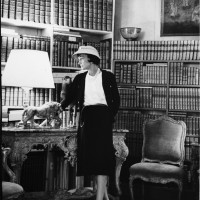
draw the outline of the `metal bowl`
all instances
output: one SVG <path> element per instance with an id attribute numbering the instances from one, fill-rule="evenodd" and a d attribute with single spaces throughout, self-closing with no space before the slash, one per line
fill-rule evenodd
<path id="1" fill-rule="evenodd" d="M 120 28 L 120 32 L 123 38 L 127 40 L 135 40 L 139 35 L 141 31 L 141 28 L 133 27 L 123 27 L 125 28 Z"/>

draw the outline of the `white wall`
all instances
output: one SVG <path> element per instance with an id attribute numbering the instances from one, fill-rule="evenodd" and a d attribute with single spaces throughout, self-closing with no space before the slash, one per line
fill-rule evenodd
<path id="1" fill-rule="evenodd" d="M 161 7 L 161 1 L 163 0 L 115 0 L 115 26 L 114 39 L 117 40 L 125 40 L 121 37 L 119 29 L 122 27 L 126 27 L 131 26 L 138 27 L 142 28 L 142 31 L 138 39 L 139 40 L 184 40 L 199 39 L 199 36 L 176 36 L 164 37 L 160 37 Z"/>

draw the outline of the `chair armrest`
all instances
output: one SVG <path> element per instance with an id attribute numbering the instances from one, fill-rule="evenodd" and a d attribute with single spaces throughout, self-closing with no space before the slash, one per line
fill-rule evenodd
<path id="1" fill-rule="evenodd" d="M 10 180 L 10 182 L 16 182 L 17 178 L 16 180 L 16 176 L 15 174 L 8 166 L 7 162 L 7 158 L 11 151 L 11 149 L 7 147 L 7 148 L 2 147 L 2 165 L 4 169 L 9 176 Z"/>

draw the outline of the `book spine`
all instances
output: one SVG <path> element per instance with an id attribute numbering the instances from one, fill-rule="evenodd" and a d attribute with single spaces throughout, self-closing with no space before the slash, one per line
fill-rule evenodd
<path id="1" fill-rule="evenodd" d="M 45 3 L 45 23 L 47 24 L 51 24 L 51 0 L 46 0 Z"/>
<path id="2" fill-rule="evenodd" d="M 7 61 L 11 51 L 13 48 L 14 42 L 13 38 L 14 39 L 12 36 L 8 36 L 7 43 L 7 48 L 6 61 Z"/>
<path id="3" fill-rule="evenodd" d="M 10 4 L 9 13 L 9 18 L 12 19 L 16 19 L 16 1 L 14 0 L 10 0 Z"/>
<path id="4" fill-rule="evenodd" d="M 40 8 L 39 17 L 40 23 L 45 23 L 45 0 L 40 0 Z"/>
<path id="5" fill-rule="evenodd" d="M 3 85 L 1 88 L 2 100 L 1 98 L 2 106 L 5 106 L 6 104 L 5 99 L 6 101 L 6 89 Z"/>
<path id="6" fill-rule="evenodd" d="M 29 21 L 29 0 L 23 0 L 23 13 L 22 11 L 23 14 L 22 15 L 23 21 Z"/>
<path id="7" fill-rule="evenodd" d="M 98 15 L 98 0 L 94 0 L 93 3 L 93 29 L 97 30 Z"/>
<path id="8" fill-rule="evenodd" d="M 89 22 L 88 27 L 89 29 L 93 29 L 93 0 L 89 0 L 89 8 L 88 12 L 89 10 L 88 18 Z"/>
<path id="9" fill-rule="evenodd" d="M 98 0 L 97 8 L 98 12 L 97 21 L 97 28 L 98 30 L 102 30 L 102 20 L 103 10 L 102 12 L 103 8 L 103 0 Z"/>
<path id="10" fill-rule="evenodd" d="M 107 31 L 112 31 L 112 19 L 113 15 L 112 17 L 113 9 L 113 0 L 107 0 Z"/>
<path id="11" fill-rule="evenodd" d="M 105 31 L 107 30 L 107 0 L 103 0 L 103 3 L 102 8 L 103 6 L 102 13 L 102 30 Z"/>
<path id="12" fill-rule="evenodd" d="M 83 28 L 84 28 L 88 29 L 89 27 L 89 0 L 84 0 L 84 2 L 83 7 L 84 5 L 83 10 Z"/>
<path id="13" fill-rule="evenodd" d="M 73 15 L 72 13 L 73 17 L 73 27 L 78 27 L 78 0 L 73 0 Z"/>
<path id="14" fill-rule="evenodd" d="M 10 9 L 9 6 L 10 8 L 9 3 L 11 1 L 8 0 L 4 0 L 3 5 L 3 18 L 9 18 L 9 13 Z"/>
<path id="15" fill-rule="evenodd" d="M 1 3 L 1 16 L 3 19 L 4 6 L 4 0 L 2 0 Z"/>
<path id="16" fill-rule="evenodd" d="M 69 0 L 69 23 L 68 23 L 71 28 L 73 25 L 73 0 Z"/>
<path id="17" fill-rule="evenodd" d="M 59 9 L 58 16 L 58 23 L 60 26 L 64 26 L 64 0 L 59 0 L 58 5 L 58 11 Z"/>
<path id="18" fill-rule="evenodd" d="M 31 0 L 29 6 L 29 16 L 28 17 L 29 21 L 34 22 L 35 22 L 35 0 Z"/>
<path id="19" fill-rule="evenodd" d="M 54 24 L 59 25 L 59 0 L 54 0 Z"/>
<path id="20" fill-rule="evenodd" d="M 16 7 L 16 19 L 22 20 L 23 6 L 23 1 L 21 0 L 17 0 Z"/>
<path id="21" fill-rule="evenodd" d="M 64 26 L 68 26 L 69 24 L 69 0 L 64 0 Z"/>
<path id="22" fill-rule="evenodd" d="M 38 23 L 40 22 L 40 1 L 39 0 L 35 0 L 35 22 Z"/>
<path id="23" fill-rule="evenodd" d="M 84 8 L 84 1 L 82 0 L 78 0 L 78 28 L 83 28 L 83 22 Z"/>
<path id="24" fill-rule="evenodd" d="M 1 36 L 1 62 L 6 62 L 7 60 L 7 51 L 8 37 L 6 36 Z"/>

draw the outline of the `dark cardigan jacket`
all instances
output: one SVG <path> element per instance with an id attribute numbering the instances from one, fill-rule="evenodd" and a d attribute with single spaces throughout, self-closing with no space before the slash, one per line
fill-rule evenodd
<path id="1" fill-rule="evenodd" d="M 113 120 L 118 111 L 120 104 L 120 98 L 116 82 L 114 74 L 110 72 L 105 70 L 101 70 L 102 72 L 102 83 L 106 99 L 108 106 L 110 109 L 113 116 Z M 66 108 L 69 105 L 73 103 L 79 106 L 80 110 L 82 110 L 84 101 L 84 100 L 85 80 L 87 72 L 85 72 L 77 75 L 74 79 L 69 89 L 66 93 L 66 95 L 65 99 L 61 101 L 61 105 L 62 109 Z"/>

